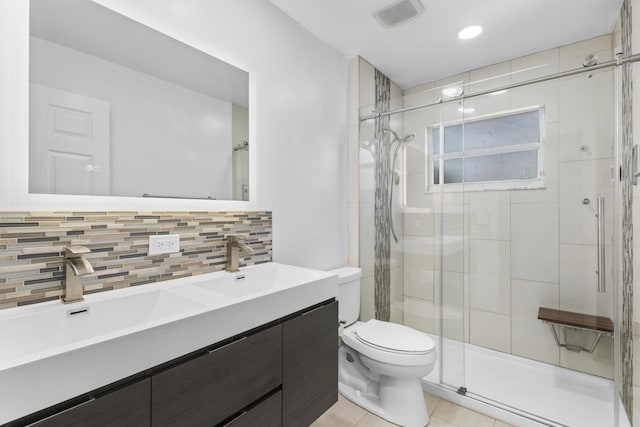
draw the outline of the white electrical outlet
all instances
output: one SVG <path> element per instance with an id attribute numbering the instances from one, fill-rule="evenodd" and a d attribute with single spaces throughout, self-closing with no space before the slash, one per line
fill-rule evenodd
<path id="1" fill-rule="evenodd" d="M 177 233 L 173 235 L 165 235 L 149 236 L 149 248 L 148 253 L 149 255 L 166 253 L 170 253 L 179 252 L 180 248 L 180 237 Z"/>

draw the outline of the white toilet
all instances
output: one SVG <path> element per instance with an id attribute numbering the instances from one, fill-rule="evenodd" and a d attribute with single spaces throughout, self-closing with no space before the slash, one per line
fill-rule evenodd
<path id="1" fill-rule="evenodd" d="M 369 411 L 393 423 L 407 427 L 422 427 L 430 423 L 421 385 L 421 378 L 430 373 L 434 366 L 437 356 L 434 342 L 423 333 L 402 325 L 375 320 L 364 322 L 357 321 L 360 310 L 360 285 L 361 269 L 352 267 L 345 267 L 331 271 L 339 275 L 339 321 L 345 325 L 342 334 L 342 344 L 339 350 L 339 391 L 343 396 Z"/>

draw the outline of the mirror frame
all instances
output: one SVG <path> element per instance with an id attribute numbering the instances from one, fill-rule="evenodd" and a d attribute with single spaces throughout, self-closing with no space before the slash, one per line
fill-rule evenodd
<path id="1" fill-rule="evenodd" d="M 244 70 L 249 73 L 249 138 L 252 142 L 249 147 L 250 201 L 179 199 L 154 199 L 138 197 L 60 195 L 29 193 L 29 104 L 29 1 L 0 2 L 0 28 L 0 61 L 6 69 L 0 71 L 0 98 L 8 101 L 0 106 L 0 117 L 6 117 L 6 129 L 0 128 L 0 190 L 0 210 L 76 210 L 99 211 L 119 210 L 136 211 L 162 210 L 169 211 L 200 210 L 256 210 L 256 176 L 256 78 L 253 70 L 238 58 L 222 52 L 206 43 L 176 29 L 154 17 L 144 17 L 110 6 L 108 0 L 92 0 L 99 4 L 203 52 Z"/>

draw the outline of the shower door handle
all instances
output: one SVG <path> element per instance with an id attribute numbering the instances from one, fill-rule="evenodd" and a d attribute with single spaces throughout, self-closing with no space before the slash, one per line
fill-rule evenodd
<path id="1" fill-rule="evenodd" d="M 596 215 L 597 219 L 597 274 L 598 278 L 597 289 L 599 293 L 604 293 L 606 289 L 605 282 L 605 204 L 605 200 L 604 196 L 597 197 L 597 211 Z"/>

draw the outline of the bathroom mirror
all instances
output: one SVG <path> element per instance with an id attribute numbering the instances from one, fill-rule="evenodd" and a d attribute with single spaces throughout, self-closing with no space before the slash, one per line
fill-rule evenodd
<path id="1" fill-rule="evenodd" d="M 29 193 L 232 200 L 249 200 L 249 76 L 247 72 L 141 24 L 89 0 L 30 0 L 29 138 Z"/>

